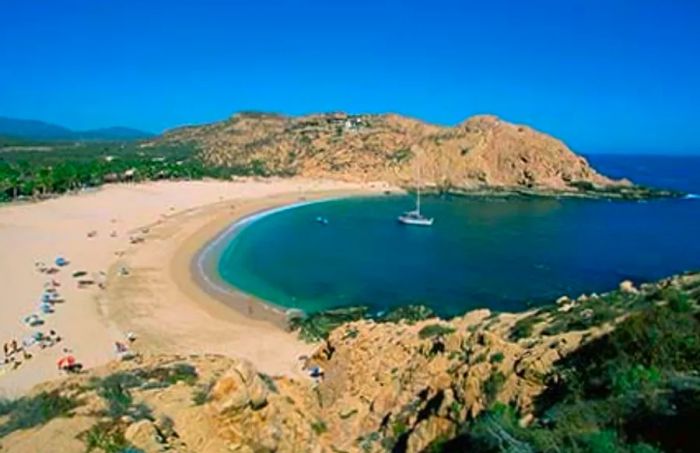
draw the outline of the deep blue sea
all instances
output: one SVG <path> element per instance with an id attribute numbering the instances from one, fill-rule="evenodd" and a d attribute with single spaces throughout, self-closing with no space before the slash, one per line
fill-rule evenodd
<path id="1" fill-rule="evenodd" d="M 412 207 L 413 199 L 404 195 L 367 198 L 356 198 L 309 204 L 263 217 L 240 230 L 225 247 L 217 267 L 221 278 L 238 288 L 275 304 L 312 311 L 350 305 L 366 304 L 378 312 L 400 304 L 425 303 L 442 315 L 454 315 L 478 307 L 514 312 L 565 295 L 613 290 L 624 279 L 641 282 L 700 267 L 700 199 L 676 199 L 636 202 L 589 200 L 525 199 L 425 198 L 422 210 L 436 219 L 433 228 L 407 227 L 396 223 L 396 215 Z M 700 157 L 669 157 L 614 155 L 592 155 L 588 159 L 601 173 L 630 179 L 637 183 L 700 193 Z M 328 226 L 314 221 L 318 215 L 329 218 Z"/>

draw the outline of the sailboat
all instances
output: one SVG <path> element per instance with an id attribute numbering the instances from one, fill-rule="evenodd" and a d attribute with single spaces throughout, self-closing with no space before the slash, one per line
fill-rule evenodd
<path id="1" fill-rule="evenodd" d="M 398 217 L 399 222 L 407 225 L 422 226 L 432 226 L 434 219 L 423 216 L 420 211 L 420 184 L 417 189 L 416 204 L 416 210 L 408 211 Z"/>

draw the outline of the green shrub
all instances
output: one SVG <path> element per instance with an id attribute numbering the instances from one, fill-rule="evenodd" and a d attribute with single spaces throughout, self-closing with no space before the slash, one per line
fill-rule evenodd
<path id="1" fill-rule="evenodd" d="M 448 335 L 456 331 L 453 327 L 440 324 L 430 324 L 423 327 L 418 333 L 418 334 L 421 339 L 425 339 L 430 338 L 436 336 Z"/>
<path id="2" fill-rule="evenodd" d="M 503 353 L 501 352 L 497 352 L 490 356 L 490 363 L 495 364 L 501 363 L 504 359 L 505 357 Z"/>
<path id="3" fill-rule="evenodd" d="M 515 341 L 530 337 L 532 334 L 534 326 L 541 320 L 536 316 L 532 315 L 524 318 L 519 319 L 514 325 L 510 332 L 510 340 Z"/>
<path id="4" fill-rule="evenodd" d="M 343 324 L 365 318 L 367 314 L 367 307 L 359 306 L 361 307 L 352 307 L 342 308 L 313 313 L 304 317 L 297 317 L 290 319 L 289 324 L 290 330 L 299 330 L 299 337 L 306 342 L 316 342 L 327 338 L 331 331 Z"/>
<path id="5" fill-rule="evenodd" d="M 103 422 L 95 425 L 86 432 L 81 435 L 83 440 L 86 445 L 87 453 L 97 449 L 105 453 L 112 453 L 139 452 L 140 450 L 134 449 L 124 437 L 125 426 L 118 422 Z"/>
<path id="6" fill-rule="evenodd" d="M 392 434 L 394 438 L 398 438 L 399 437 L 408 431 L 408 427 L 405 422 L 405 421 L 401 419 L 396 419 L 392 425 Z"/>
<path id="7" fill-rule="evenodd" d="M 653 367 L 648 368 L 641 365 L 634 365 L 636 366 L 626 367 L 613 372 L 612 381 L 612 389 L 614 394 L 623 395 L 629 392 L 639 391 L 645 388 L 653 388 L 661 383 L 662 377 L 661 373 L 657 368 Z"/>
<path id="8" fill-rule="evenodd" d="M 669 308 L 675 312 L 683 313 L 691 311 L 693 307 L 690 298 L 687 293 L 676 288 L 669 287 L 661 291 L 660 297 L 668 303 Z"/>
<path id="9" fill-rule="evenodd" d="M 179 363 L 169 367 L 158 367 L 154 369 L 146 371 L 139 376 L 142 380 L 155 380 L 160 382 L 165 387 L 181 382 L 192 385 L 196 382 L 198 375 L 195 367 L 186 363 Z"/>
<path id="10" fill-rule="evenodd" d="M 435 316 L 434 311 L 425 305 L 407 305 L 397 307 L 389 311 L 385 314 L 376 319 L 381 322 L 398 322 L 403 321 L 412 325 L 419 321 L 431 318 Z"/>
<path id="11" fill-rule="evenodd" d="M 208 402 L 210 393 L 215 383 L 214 380 L 211 380 L 205 384 L 197 386 L 193 392 L 192 398 L 193 404 L 197 406 L 202 405 Z"/>
<path id="12" fill-rule="evenodd" d="M 475 357 L 473 364 L 477 364 L 482 363 L 486 361 L 487 356 L 486 352 L 484 352 Z"/>
<path id="13" fill-rule="evenodd" d="M 60 392 L 56 391 L 50 392 L 43 392 L 31 397 L 23 397 L 12 401 L 4 400 L 0 405 L 0 416 L 7 416 L 7 420 L 0 426 L 0 438 L 16 430 L 26 429 L 41 425 L 57 417 L 66 416 L 70 414 L 71 410 L 78 406 L 78 402 L 76 399 L 63 396 Z"/>
<path id="14" fill-rule="evenodd" d="M 320 435 L 326 432 L 327 431 L 327 427 L 326 423 L 322 420 L 318 420 L 316 421 L 311 423 L 311 427 L 314 432 L 318 435 Z"/>
<path id="15" fill-rule="evenodd" d="M 482 390 L 485 400 L 489 405 L 495 402 L 499 394 L 506 379 L 504 374 L 499 371 L 493 371 L 489 377 L 482 383 Z"/>
<path id="16" fill-rule="evenodd" d="M 131 373 L 125 372 L 120 372 L 108 376 L 102 379 L 95 379 L 91 382 L 91 386 L 96 389 L 98 395 L 104 399 L 108 403 L 107 415 L 114 418 L 124 415 L 128 412 L 133 403 L 133 398 L 129 390 L 139 386 L 144 382 L 141 378 Z"/>

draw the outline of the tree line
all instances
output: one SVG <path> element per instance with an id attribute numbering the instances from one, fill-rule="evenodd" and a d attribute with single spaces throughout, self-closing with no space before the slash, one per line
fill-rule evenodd
<path id="1" fill-rule="evenodd" d="M 0 150 L 0 201 L 10 201 L 18 199 L 37 198 L 99 186 L 105 183 L 159 180 L 195 180 L 205 178 L 228 179 L 234 176 L 269 176 L 266 166 L 256 161 L 256 165 L 236 167 L 218 167 L 205 164 L 198 157 L 197 149 L 190 144 L 142 146 L 135 144 L 111 143 L 69 143 L 51 146 L 49 150 L 40 150 L 30 147 L 25 150 L 14 147 L 9 151 Z"/>

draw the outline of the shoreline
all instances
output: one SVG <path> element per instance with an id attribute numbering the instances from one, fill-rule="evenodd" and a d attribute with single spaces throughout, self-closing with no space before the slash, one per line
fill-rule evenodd
<path id="1" fill-rule="evenodd" d="M 217 265 L 226 245 L 244 229 L 265 217 L 287 210 L 311 204 L 322 203 L 350 197 L 367 196 L 367 192 L 362 191 L 358 193 L 354 192 L 339 195 L 335 193 L 329 194 L 313 194 L 309 200 L 306 196 L 301 200 L 275 203 L 269 206 L 243 215 L 232 220 L 232 223 L 205 242 L 192 257 L 190 264 L 190 271 L 194 280 L 207 294 L 233 309 L 251 318 L 266 321 L 276 325 L 284 330 L 288 330 L 287 317 L 286 313 L 288 308 L 273 303 L 246 292 L 225 281 L 218 272 Z M 256 310 L 252 307 L 257 307 L 262 310 Z"/>
<path id="2" fill-rule="evenodd" d="M 296 178 L 234 181 L 188 181 L 109 185 L 97 190 L 35 202 L 0 206 L 0 274 L 5 284 L 3 318 L 0 322 L 0 341 L 21 340 L 34 332 L 56 330 L 62 341 L 50 348 L 28 347 L 32 358 L 24 358 L 17 368 L 0 364 L 0 397 L 22 394 L 36 384 L 65 376 L 55 367 L 59 358 L 71 353 L 87 370 L 116 359 L 115 341 L 124 342 L 128 331 L 137 334 L 131 349 L 141 353 L 172 353 L 180 355 L 211 353 L 247 359 L 264 372 L 273 375 L 297 375 L 298 355 L 309 353 L 311 348 L 267 319 L 253 319 L 218 300 L 204 290 L 191 271 L 193 258 L 203 246 L 234 221 L 253 212 L 305 199 L 358 194 L 379 194 L 396 189 L 381 183 L 356 184 L 335 181 Z M 44 324 L 34 328 L 24 325 L 22 319 L 36 311 L 45 283 L 52 279 L 57 281 L 62 303 L 56 304 L 54 314 L 41 314 Z M 71 263 L 50 276 L 37 273 L 35 266 L 36 261 L 52 262 L 56 256 L 65 256 Z M 96 282 L 81 288 L 73 274 L 78 271 L 86 272 Z M 254 312 L 263 312 L 256 304 Z"/>
<path id="3" fill-rule="evenodd" d="M 138 350 L 144 353 L 215 353 L 249 360 L 259 369 L 267 374 L 306 377 L 299 367 L 298 357 L 309 354 L 316 346 L 299 340 L 295 334 L 288 331 L 284 312 L 277 309 L 269 302 L 243 292 L 232 286 L 226 287 L 223 293 L 212 288 L 199 271 L 197 262 L 208 245 L 221 240 L 243 222 L 259 214 L 298 204 L 300 197 L 298 193 L 283 193 L 265 197 L 238 200 L 233 207 L 229 201 L 199 207 L 192 215 L 192 229 L 187 225 L 179 227 L 185 237 L 169 254 L 167 267 L 159 277 L 149 276 L 148 286 L 161 286 L 166 280 L 172 282 L 177 290 L 157 303 L 150 301 L 156 316 L 140 317 L 128 316 L 144 299 L 116 295 L 113 320 L 122 330 L 135 332 L 137 337 L 145 340 Z M 368 188 L 317 191 L 303 195 L 305 201 L 318 202 L 332 197 L 363 196 L 384 193 Z M 108 281 L 116 292 L 125 289 L 116 272 L 118 268 L 117 264 L 110 270 Z M 151 231 L 158 239 L 159 232 L 157 228 Z M 139 270 L 135 269 L 134 276 L 139 277 Z M 176 311 L 183 316 L 173 316 Z"/>

